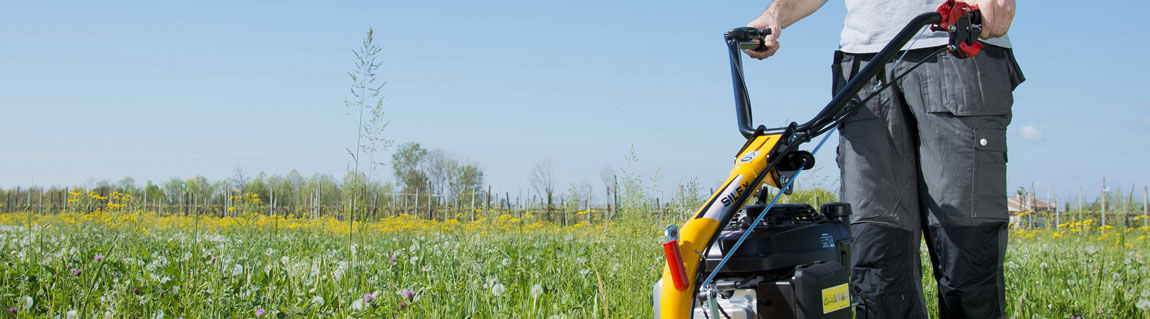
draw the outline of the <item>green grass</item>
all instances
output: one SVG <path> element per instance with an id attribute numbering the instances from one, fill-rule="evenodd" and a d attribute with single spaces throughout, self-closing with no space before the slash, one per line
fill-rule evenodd
<path id="1" fill-rule="evenodd" d="M 263 308 L 263 318 L 305 317 L 406 318 L 649 318 L 651 314 L 651 286 L 661 273 L 660 227 L 656 223 L 614 227 L 606 231 L 579 231 L 493 232 L 487 235 L 457 232 L 421 233 L 416 232 L 368 233 L 356 239 L 355 250 L 349 249 L 347 237 L 313 229 L 269 231 L 259 227 L 236 227 L 200 234 L 174 228 L 139 227 L 114 228 L 80 222 L 27 227 L 6 225 L 0 227 L 0 318 L 67 317 L 72 310 L 77 318 L 158 318 L 253 318 Z M 1096 231 L 1060 234 L 1063 238 L 1053 238 L 1053 231 L 1012 232 L 1006 266 L 1008 317 L 1016 318 L 1148 318 L 1150 301 L 1146 230 L 1111 230 L 1104 237 Z M 934 285 L 926 281 L 928 303 L 934 312 Z M 924 274 L 929 278 L 928 260 L 924 256 Z"/>

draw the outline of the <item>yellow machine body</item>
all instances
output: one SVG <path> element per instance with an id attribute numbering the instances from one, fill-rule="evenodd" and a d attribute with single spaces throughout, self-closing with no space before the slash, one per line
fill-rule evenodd
<path id="1" fill-rule="evenodd" d="M 767 168 L 770 160 L 768 154 L 773 154 L 782 134 L 756 136 L 749 140 L 735 158 L 734 167 L 724 185 L 680 228 L 678 245 L 686 271 L 688 287 L 680 291 L 671 283 L 672 277 L 670 268 L 665 264 L 663 273 L 664 283 L 661 288 L 659 312 L 661 318 L 670 319 L 690 318 L 691 314 L 693 292 L 698 288 L 695 276 L 700 266 L 701 255 L 718 231 L 724 215 L 736 213 L 744 203 L 736 203 L 738 197 L 746 192 L 753 192 L 763 185 L 748 185 Z M 762 183 L 778 188 L 777 181 L 778 172 L 770 172 L 768 178 L 764 178 Z"/>

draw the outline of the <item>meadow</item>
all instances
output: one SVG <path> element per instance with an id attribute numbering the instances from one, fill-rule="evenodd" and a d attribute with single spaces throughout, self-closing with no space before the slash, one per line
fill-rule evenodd
<path id="1" fill-rule="evenodd" d="M 113 193 L 104 206 L 90 213 L 66 212 L 40 215 L 32 212 L 0 213 L 0 318 L 299 318 L 303 317 L 402 318 L 649 318 L 651 314 L 651 284 L 660 277 L 663 264 L 659 239 L 664 222 L 649 220 L 601 221 L 594 210 L 578 212 L 578 221 L 568 226 L 553 225 L 528 213 L 513 213 L 496 209 L 475 211 L 477 219 L 436 221 L 401 215 L 354 223 L 327 217 L 271 216 L 239 211 L 230 218 L 128 209 L 123 203 L 131 199 Z M 1089 219 L 1038 229 L 1012 230 L 1006 265 L 1008 313 L 1011 318 L 1150 318 L 1150 245 L 1146 238 L 1150 227 L 1101 227 Z M 933 283 L 924 279 L 929 307 L 935 308 Z M 930 262 L 924 257 L 924 275 Z"/>

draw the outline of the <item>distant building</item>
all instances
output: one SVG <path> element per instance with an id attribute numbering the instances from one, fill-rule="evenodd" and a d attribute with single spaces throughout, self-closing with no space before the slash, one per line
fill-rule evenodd
<path id="1" fill-rule="evenodd" d="M 1028 211 L 1032 210 L 1038 212 L 1044 212 L 1056 210 L 1057 207 L 1044 201 L 1039 200 L 1032 195 L 1030 196 L 1022 197 L 1020 201 L 1020 196 L 1012 196 L 1008 197 L 1008 212 L 1012 215 L 1014 215 L 1024 211 Z"/>

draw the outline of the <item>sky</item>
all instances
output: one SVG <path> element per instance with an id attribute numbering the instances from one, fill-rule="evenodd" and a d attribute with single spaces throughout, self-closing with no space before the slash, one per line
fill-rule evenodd
<path id="1" fill-rule="evenodd" d="M 494 191 L 515 193 L 528 188 L 531 167 L 550 159 L 560 189 L 588 182 L 601 192 L 600 171 L 606 167 L 658 178 L 658 189 L 668 192 L 695 177 L 708 189 L 727 177 L 735 153 L 744 141 L 736 129 L 727 54 L 721 34 L 754 18 L 770 1 L 322 1 L 73 2 L 7 1 L 0 3 L 0 187 L 39 185 L 76 185 L 131 176 L 140 182 L 201 175 L 214 179 L 228 178 L 237 166 L 249 172 L 343 175 L 350 161 L 345 149 L 355 145 L 356 123 L 345 108 L 356 49 L 369 27 L 374 29 L 384 63 L 379 72 L 388 126 L 383 135 L 399 143 L 414 142 L 479 163 Z M 1083 3 L 1058 0 L 1020 3 L 1010 33 L 1015 54 L 1028 80 L 1017 89 L 1009 133 L 1008 189 L 1033 186 L 1037 194 L 1076 200 L 1081 189 L 1088 202 L 1098 197 L 1105 176 L 1111 192 L 1141 190 L 1150 183 L 1150 98 L 1144 61 L 1148 46 L 1136 29 L 1150 3 L 1124 0 Z M 745 65 L 756 123 L 774 126 L 808 119 L 830 99 L 830 65 L 845 13 L 842 1 L 828 1 L 820 11 L 783 31 L 778 55 Z M 818 153 L 817 171 L 799 182 L 838 188 L 833 150 Z M 376 178 L 393 181 L 387 167 Z"/>

